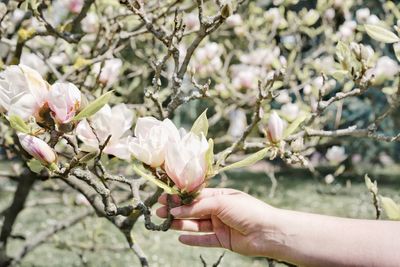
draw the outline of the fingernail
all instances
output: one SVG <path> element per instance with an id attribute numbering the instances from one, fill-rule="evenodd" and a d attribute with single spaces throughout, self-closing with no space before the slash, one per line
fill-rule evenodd
<path id="1" fill-rule="evenodd" d="M 180 214 L 180 208 L 179 207 L 171 209 L 170 213 L 174 216 L 176 217 L 177 216 Z"/>

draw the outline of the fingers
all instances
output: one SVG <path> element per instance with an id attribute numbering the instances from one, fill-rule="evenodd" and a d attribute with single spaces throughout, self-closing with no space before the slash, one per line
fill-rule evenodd
<path id="1" fill-rule="evenodd" d="M 211 220 L 206 219 L 204 220 L 174 220 L 171 226 L 172 229 L 180 231 L 197 232 L 213 232 L 213 224 L 212 226 Z"/>
<path id="2" fill-rule="evenodd" d="M 222 188 L 204 188 L 200 193 L 200 195 L 196 198 L 196 202 L 197 201 L 201 199 L 214 196 L 238 193 L 240 191 L 234 190 L 236 189 Z M 160 204 L 167 205 L 167 194 L 164 194 L 159 197 L 158 201 Z M 175 204 L 180 205 L 181 203 L 179 196 L 173 194 L 172 198 L 172 202 Z"/>
<path id="3" fill-rule="evenodd" d="M 156 211 L 156 215 L 161 218 L 167 218 L 168 214 L 167 206 L 163 206 L 159 208 Z M 210 218 L 210 214 L 197 218 L 200 219 L 208 219 Z"/>
<path id="4" fill-rule="evenodd" d="M 203 218 L 210 215 L 214 214 L 218 214 L 219 211 L 222 207 L 220 201 L 217 200 L 219 199 L 213 198 L 206 198 L 198 200 L 190 205 L 186 205 L 173 208 L 170 212 L 176 218 L 182 218 L 180 219 L 189 218 Z"/>
<path id="5" fill-rule="evenodd" d="M 210 247 L 222 247 L 216 235 L 214 234 L 208 234 L 204 235 L 182 235 L 179 237 L 179 241 L 184 244 L 191 246 Z"/>

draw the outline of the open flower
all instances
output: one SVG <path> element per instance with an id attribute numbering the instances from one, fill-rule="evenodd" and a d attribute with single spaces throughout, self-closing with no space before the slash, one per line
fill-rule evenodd
<path id="1" fill-rule="evenodd" d="M 131 154 L 129 151 L 129 143 L 131 131 L 130 130 L 133 120 L 133 114 L 127 107 L 125 104 L 118 104 L 112 108 L 108 105 L 106 105 L 90 118 L 91 124 L 93 127 L 93 131 L 87 120 L 83 120 L 77 125 L 76 132 L 79 139 L 83 141 L 82 149 L 89 152 L 91 151 L 95 151 L 105 142 L 109 135 L 111 135 L 110 139 L 103 151 L 104 153 L 113 155 L 119 158 L 127 160 L 131 159 Z M 98 138 L 100 140 L 99 144 Z"/>
<path id="2" fill-rule="evenodd" d="M 40 139 L 36 137 L 29 135 L 21 133 L 18 133 L 18 137 L 21 145 L 22 147 L 25 151 L 36 159 L 40 161 L 42 164 L 47 166 L 52 164 L 56 162 L 57 158 L 56 154 L 53 150 L 47 143 Z"/>
<path id="3" fill-rule="evenodd" d="M 206 176 L 207 168 L 206 157 L 206 153 L 209 147 L 207 140 L 203 134 L 197 135 L 191 132 L 188 132 L 179 139 L 174 142 L 172 142 L 167 146 L 165 162 L 165 169 L 168 175 L 179 189 L 183 192 L 191 193 L 197 191 L 204 183 Z"/>
<path id="4" fill-rule="evenodd" d="M 46 104 L 49 89 L 49 85 L 41 76 L 38 72 L 24 65 L 20 64 L 7 67 L 4 71 L 0 73 L 0 109 L 8 112 L 8 115 L 17 115 L 26 120 L 31 116 L 33 116 L 40 121 L 40 115 L 39 117 L 40 109 Z"/>
<path id="5" fill-rule="evenodd" d="M 179 131 L 169 119 L 165 119 L 163 122 L 151 117 L 138 118 L 135 128 L 135 136 L 130 143 L 130 150 L 135 158 L 154 168 L 161 166 L 164 162 L 165 158 L 165 153 L 166 147 L 171 140 L 175 140 L 179 138 Z"/>
<path id="6" fill-rule="evenodd" d="M 280 142 L 283 136 L 283 131 L 284 129 L 282 120 L 276 112 L 273 112 L 270 117 L 268 122 L 267 135 L 268 140 L 273 143 L 277 143 Z"/>
<path id="7" fill-rule="evenodd" d="M 71 121 L 75 115 L 81 104 L 81 93 L 77 87 L 71 83 L 56 83 L 51 86 L 51 88 L 48 99 L 48 104 L 52 115 L 56 122 L 60 124 L 65 124 Z"/>

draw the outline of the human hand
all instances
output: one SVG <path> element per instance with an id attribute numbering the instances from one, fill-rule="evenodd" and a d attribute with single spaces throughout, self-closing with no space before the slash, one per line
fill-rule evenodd
<path id="1" fill-rule="evenodd" d="M 175 218 L 172 224 L 171 228 L 177 230 L 191 232 L 198 232 L 207 233 L 202 235 L 184 234 L 179 237 L 180 242 L 187 245 L 209 247 L 222 247 L 244 255 L 255 256 L 277 256 L 282 240 L 279 232 L 274 226 L 274 219 L 278 210 L 247 194 L 233 189 L 221 189 L 205 188 L 192 204 L 181 206 L 179 197 L 173 196 L 172 201 L 175 207 L 171 209 L 171 213 Z M 159 202 L 164 205 L 156 211 L 158 216 L 164 218 L 167 216 L 167 195 L 165 194 L 159 198 Z"/>

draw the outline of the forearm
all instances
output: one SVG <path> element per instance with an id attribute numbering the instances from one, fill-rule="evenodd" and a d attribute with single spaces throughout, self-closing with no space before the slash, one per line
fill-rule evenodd
<path id="1" fill-rule="evenodd" d="M 276 231 L 281 241 L 278 249 L 274 256 L 286 261 L 305 266 L 399 266 L 400 262 L 400 222 L 384 221 L 362 220 L 340 218 L 283 210 L 279 210 L 279 215 L 276 220 L 275 224 Z"/>

